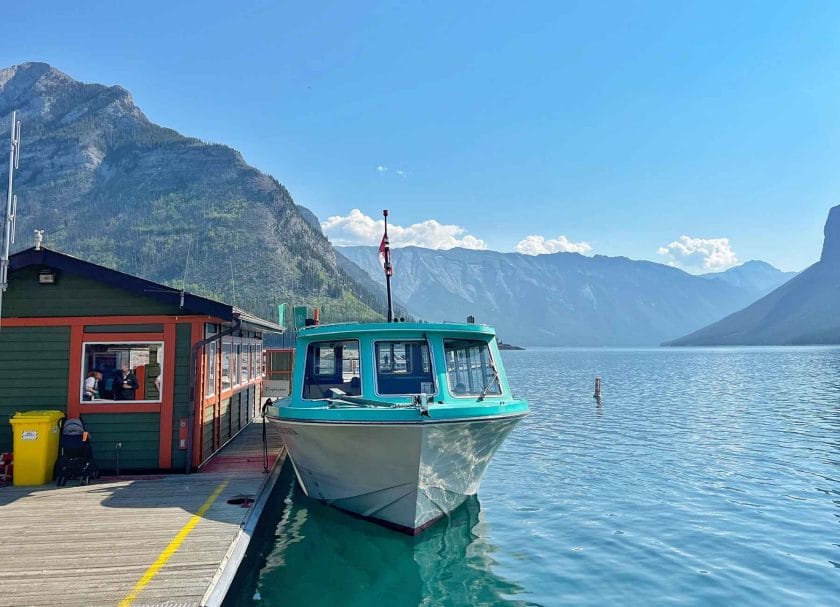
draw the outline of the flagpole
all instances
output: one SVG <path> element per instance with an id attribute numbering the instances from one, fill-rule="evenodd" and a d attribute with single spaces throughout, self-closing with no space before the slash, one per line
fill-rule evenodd
<path id="1" fill-rule="evenodd" d="M 384 236 L 385 253 L 384 260 L 384 268 L 386 277 L 387 299 L 387 320 L 389 323 L 393 322 L 393 312 L 391 288 L 391 278 L 392 270 L 390 256 L 390 247 L 388 239 L 388 209 L 383 210 L 385 231 Z"/>

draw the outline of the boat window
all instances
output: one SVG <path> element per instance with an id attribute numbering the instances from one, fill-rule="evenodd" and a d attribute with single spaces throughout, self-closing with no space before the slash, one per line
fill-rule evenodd
<path id="1" fill-rule="evenodd" d="M 317 342 L 310 344 L 307 350 L 307 355 L 303 391 L 303 399 L 319 399 L 331 397 L 334 393 L 329 391 L 334 389 L 339 390 L 350 396 L 361 396 L 360 368 L 359 363 L 359 343 L 356 339 L 331 342 Z"/>
<path id="2" fill-rule="evenodd" d="M 454 396 L 466 396 L 501 395 L 501 388 L 498 374 L 490 354 L 488 343 L 482 340 L 470 339 L 444 339 L 445 356 L 449 389 Z"/>
<path id="3" fill-rule="evenodd" d="M 378 394 L 435 394 L 435 389 L 428 344 L 424 341 L 388 341 L 375 343 L 375 350 Z"/>

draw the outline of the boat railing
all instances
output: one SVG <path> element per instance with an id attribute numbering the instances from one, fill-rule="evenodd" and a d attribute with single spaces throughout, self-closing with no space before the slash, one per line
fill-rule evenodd
<path id="1" fill-rule="evenodd" d="M 340 392 L 332 397 L 323 399 L 328 402 L 330 408 L 376 408 L 399 409 L 411 409 L 415 408 L 420 410 L 421 414 L 428 415 L 428 398 L 425 399 L 420 395 L 415 396 L 410 403 L 393 402 L 369 399 L 359 396 L 355 396 L 342 393 L 340 390 L 332 389 L 333 392 Z"/>

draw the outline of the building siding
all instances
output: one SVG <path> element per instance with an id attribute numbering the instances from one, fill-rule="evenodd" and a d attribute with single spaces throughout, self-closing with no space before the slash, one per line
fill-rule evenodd
<path id="1" fill-rule="evenodd" d="M 204 419 L 202 433 L 202 449 L 201 460 L 204 461 L 214 452 L 214 405 L 209 405 L 204 408 Z"/>
<path id="2" fill-rule="evenodd" d="M 219 445 L 223 445 L 231 438 L 231 409 L 233 402 L 237 397 L 235 394 L 233 397 L 222 400 L 220 410 L 220 422 Z"/>
<path id="3" fill-rule="evenodd" d="M 116 470 L 117 443 L 121 443 L 119 467 L 121 471 L 159 468 L 159 430 L 160 416 L 156 413 L 96 413 L 82 416 L 86 426 L 90 433 L 94 456 L 100 469 Z"/>
<path id="4" fill-rule="evenodd" d="M 33 328 L 3 327 L 0 331 L 0 414 L 0 452 L 12 451 L 12 434 L 9 419 L 14 413 L 40 409 L 52 409 L 66 412 L 69 370 L 68 354 L 70 341 L 70 330 L 66 327 L 41 327 Z"/>
<path id="5" fill-rule="evenodd" d="M 59 273 L 54 285 L 42 285 L 37 282 L 38 268 L 28 267 L 10 273 L 8 291 L 4 294 L 3 307 L 3 315 L 10 318 L 19 317 L 94 316 L 156 314 L 177 314 L 184 311 L 179 310 L 177 300 L 170 304 L 149 297 L 145 297 L 86 278 L 68 273 Z"/>

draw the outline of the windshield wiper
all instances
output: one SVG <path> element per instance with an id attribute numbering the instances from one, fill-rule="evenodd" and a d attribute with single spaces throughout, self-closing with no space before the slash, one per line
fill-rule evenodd
<path id="1" fill-rule="evenodd" d="M 493 370 L 493 375 L 488 382 L 484 387 L 480 395 L 477 400 L 479 401 L 483 401 L 489 390 L 492 385 L 500 381 L 499 373 L 495 367 L 495 365 L 491 365 Z"/>

